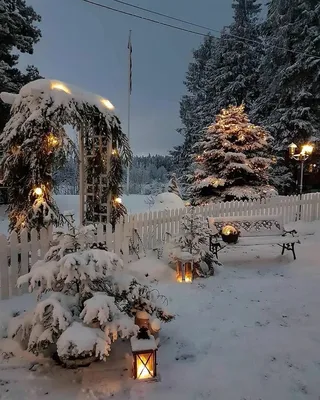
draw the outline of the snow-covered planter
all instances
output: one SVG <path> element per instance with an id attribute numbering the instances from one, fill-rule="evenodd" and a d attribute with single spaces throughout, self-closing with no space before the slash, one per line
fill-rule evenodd
<path id="1" fill-rule="evenodd" d="M 233 244 L 237 243 L 240 233 L 241 232 L 234 227 L 235 226 L 230 225 L 226 225 L 221 229 L 220 234 L 224 242 L 229 243 L 233 243 Z"/>
<path id="2" fill-rule="evenodd" d="M 68 367 L 86 366 L 96 359 L 104 360 L 108 357 L 113 342 L 119 338 L 127 338 L 137 334 L 139 327 L 135 324 L 134 317 L 137 312 L 145 312 L 149 315 L 167 322 L 174 318 L 162 306 L 159 295 L 147 286 L 141 284 L 124 269 L 122 261 L 115 253 L 107 251 L 101 246 L 97 247 L 94 242 L 95 229 L 92 225 L 67 233 L 58 233 L 55 242 L 42 260 L 35 263 L 29 273 L 18 279 L 18 287 L 28 282 L 30 291 L 38 290 L 38 303 L 34 309 L 13 319 L 8 329 L 8 336 L 17 340 L 25 349 L 36 354 L 40 353 L 55 358 Z"/>

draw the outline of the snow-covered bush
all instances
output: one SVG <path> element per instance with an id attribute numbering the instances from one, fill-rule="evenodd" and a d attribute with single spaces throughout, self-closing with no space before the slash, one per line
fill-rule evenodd
<path id="1" fill-rule="evenodd" d="M 105 359 L 109 355 L 112 343 L 119 337 L 128 338 L 137 333 L 139 328 L 135 325 L 133 317 L 137 311 L 144 311 L 164 321 L 168 321 L 174 317 L 162 308 L 161 298 L 147 286 L 140 283 L 125 271 L 122 261 L 115 253 L 107 251 L 103 244 L 95 244 L 95 228 L 87 225 L 68 233 L 58 233 L 55 242 L 42 260 L 36 262 L 28 273 L 18 279 L 18 287 L 28 282 L 30 291 L 38 290 L 38 302 L 35 309 L 12 320 L 8 330 L 9 337 L 17 339 L 27 350 L 36 354 L 41 353 L 57 358 L 64 364 L 74 366 L 97 359 Z"/>
<path id="2" fill-rule="evenodd" d="M 210 275 L 214 274 L 213 264 L 214 260 L 212 255 L 209 251 L 209 240 L 210 230 L 207 222 L 202 215 L 196 215 L 194 212 L 194 207 L 191 207 L 189 213 L 183 216 L 180 222 L 180 233 L 172 238 L 169 244 L 170 248 L 170 258 L 174 261 L 182 253 L 187 252 L 193 255 L 195 265 L 200 275 L 204 275 L 201 267 L 201 263 L 206 263 L 209 269 Z"/>
<path id="3" fill-rule="evenodd" d="M 152 208 L 152 210 L 161 211 L 173 209 L 180 209 L 185 207 L 185 205 L 182 199 L 177 195 L 174 193 L 167 192 L 159 194 L 155 197 L 155 199 L 154 204 Z"/>

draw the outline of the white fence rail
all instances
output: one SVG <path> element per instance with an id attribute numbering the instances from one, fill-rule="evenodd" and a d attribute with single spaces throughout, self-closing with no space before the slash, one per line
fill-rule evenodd
<path id="1" fill-rule="evenodd" d="M 96 242 L 105 242 L 109 250 L 114 252 L 123 258 L 124 262 L 128 262 L 129 256 L 129 242 L 137 243 L 141 239 L 143 246 L 147 250 L 156 248 L 160 242 L 168 239 L 167 232 L 173 235 L 179 232 L 181 217 L 188 212 L 188 208 L 145 213 L 127 216 L 118 223 L 113 233 L 110 225 L 98 225 L 96 238 Z M 10 236 L 0 235 L 0 300 L 25 293 L 28 289 L 25 287 L 18 289 L 16 285 L 17 278 L 26 273 L 37 260 L 42 258 L 48 249 L 52 238 L 52 230 L 42 229 L 39 234 L 35 229 L 30 232 L 23 231 L 20 236 L 13 232 Z M 309 222 L 320 219 L 320 193 L 304 194 L 301 201 L 299 196 L 282 196 L 260 201 L 238 202 L 219 203 L 196 207 L 195 212 L 205 218 L 210 216 L 265 215 L 283 214 L 285 224 L 299 219 Z"/>

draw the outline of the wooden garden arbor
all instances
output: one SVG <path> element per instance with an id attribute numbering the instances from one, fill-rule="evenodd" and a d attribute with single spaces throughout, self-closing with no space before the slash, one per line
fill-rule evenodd
<path id="1" fill-rule="evenodd" d="M 5 153 L 2 165 L 4 172 L 4 179 L 9 189 L 10 228 L 19 230 L 24 227 L 41 227 L 53 222 L 58 224 L 59 214 L 52 198 L 52 168 L 61 160 L 63 155 L 75 147 L 65 130 L 65 125 L 70 125 L 78 132 L 78 145 L 80 185 L 80 206 L 79 213 L 80 223 L 114 223 L 119 216 L 126 212 L 120 201 L 123 171 L 132 158 L 127 136 L 122 132 L 120 122 L 114 111 L 114 107 L 108 99 L 84 91 L 74 86 L 56 80 L 40 79 L 24 86 L 17 95 L 1 93 L 1 100 L 11 104 L 11 117 L 0 137 L 0 143 Z"/>

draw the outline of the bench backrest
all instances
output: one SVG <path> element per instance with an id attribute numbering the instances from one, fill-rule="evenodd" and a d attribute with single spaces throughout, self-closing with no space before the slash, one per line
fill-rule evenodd
<path id="1" fill-rule="evenodd" d="M 242 237 L 271 236 L 283 234 L 284 229 L 283 226 L 283 215 L 275 215 L 265 216 L 261 215 L 259 216 L 240 216 L 218 217 L 209 217 L 208 220 L 209 228 L 215 233 L 219 233 L 223 226 L 227 225 L 231 225 L 240 231 L 241 238 Z"/>

